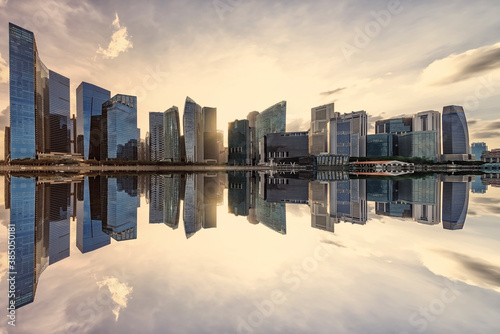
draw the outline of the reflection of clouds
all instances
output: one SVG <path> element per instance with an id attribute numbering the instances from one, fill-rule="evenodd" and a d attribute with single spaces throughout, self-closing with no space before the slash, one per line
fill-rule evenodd
<path id="1" fill-rule="evenodd" d="M 330 240 L 326 239 L 322 239 L 321 242 L 326 244 L 333 245 L 340 248 L 347 248 L 346 246 L 339 242 L 337 242 Z"/>
<path id="2" fill-rule="evenodd" d="M 479 258 L 476 258 L 463 254 L 446 250 L 431 250 L 422 252 L 422 261 L 425 266 L 434 273 L 448 278 L 451 280 L 458 280 L 471 285 L 500 292 L 500 266 Z"/>
<path id="3" fill-rule="evenodd" d="M 288 204 L 287 206 L 286 204 L 286 209 L 287 215 L 291 215 L 295 218 L 310 217 L 310 208 L 306 205 L 302 205 Z"/>
<path id="4" fill-rule="evenodd" d="M 121 283 L 117 278 L 113 277 L 107 277 L 102 281 L 96 283 L 100 289 L 107 288 L 111 294 L 111 298 L 116 305 L 114 307 L 112 311 L 116 318 L 116 322 L 118 320 L 121 309 L 125 309 L 127 306 L 129 298 L 133 290 L 127 283 Z"/>

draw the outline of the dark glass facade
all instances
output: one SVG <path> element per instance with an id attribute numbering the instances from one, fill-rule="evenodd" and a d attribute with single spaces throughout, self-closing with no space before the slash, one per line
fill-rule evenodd
<path id="1" fill-rule="evenodd" d="M 183 120 L 185 149 L 187 162 L 204 162 L 204 130 L 202 110 L 201 106 L 197 104 L 192 98 L 187 97 L 186 99 Z"/>
<path id="2" fill-rule="evenodd" d="M 404 118 L 398 118 L 385 120 L 377 121 L 375 126 L 376 134 L 390 133 L 397 134 L 405 133 L 413 131 L 412 124 L 414 119 L 410 117 L 406 117 Z"/>
<path id="3" fill-rule="evenodd" d="M 203 136 L 204 148 L 204 160 L 208 160 L 218 162 L 219 158 L 219 153 L 217 141 L 217 108 L 205 107 L 202 109 L 204 128 Z"/>
<path id="4" fill-rule="evenodd" d="M 149 115 L 150 151 L 150 161 L 163 161 L 165 152 L 165 143 L 164 120 L 164 112 L 150 112 Z"/>
<path id="5" fill-rule="evenodd" d="M 102 114 L 102 107 L 103 103 L 109 100 L 111 96 L 110 91 L 86 82 L 82 82 L 78 87 L 76 92 L 77 118 L 77 127 L 76 131 L 77 137 L 76 152 L 82 154 L 85 159 L 89 159 L 91 155 L 95 158 L 99 157 L 98 150 L 101 140 L 101 135 L 100 128 L 97 126 L 98 122 L 93 122 L 96 124 L 93 129 L 91 128 L 92 119 L 99 121 Z"/>
<path id="6" fill-rule="evenodd" d="M 443 226 L 445 229 L 454 230 L 463 229 L 466 219 L 468 210 L 469 198 L 469 184 L 466 182 L 445 182 L 443 184 L 443 214 L 442 212 Z"/>
<path id="7" fill-rule="evenodd" d="M 437 161 L 438 153 L 436 150 L 437 149 L 436 140 L 437 140 L 436 131 L 417 131 L 398 135 L 398 155 L 406 157 L 416 157 L 425 158 L 430 160 Z"/>
<path id="8" fill-rule="evenodd" d="M 268 161 L 272 159 L 277 162 L 287 158 L 297 158 L 309 156 L 309 132 L 290 132 L 288 133 L 274 133 L 266 135 L 265 155 L 266 153 Z"/>
<path id="9" fill-rule="evenodd" d="M 256 121 L 256 141 L 259 146 L 258 152 L 260 163 L 264 163 L 266 161 L 265 148 L 265 143 L 264 138 L 267 134 L 272 133 L 279 133 L 286 132 L 286 112 L 287 106 L 286 101 L 282 101 L 270 107 L 264 111 L 258 114 Z"/>
<path id="10" fill-rule="evenodd" d="M 99 122 L 97 122 L 102 134 L 100 149 L 100 160 L 137 160 L 138 151 L 137 146 L 138 141 L 137 134 L 137 99 L 135 96 L 117 95 L 102 105 L 102 115 Z"/>
<path id="11" fill-rule="evenodd" d="M 53 71 L 49 71 L 49 110 L 50 112 L 48 120 L 49 124 L 48 129 L 49 136 L 48 151 L 47 153 L 62 153 L 71 154 L 71 147 L 70 147 L 72 123 L 70 117 L 70 80 L 67 78 Z"/>
<path id="12" fill-rule="evenodd" d="M 245 165 L 251 163 L 250 150 L 250 135 L 249 120 L 238 120 L 228 124 L 228 165 Z"/>
<path id="13" fill-rule="evenodd" d="M 394 141 L 394 135 L 390 133 L 381 133 L 383 134 L 367 135 L 367 157 L 389 157 L 394 155 L 393 151 Z"/>
<path id="14" fill-rule="evenodd" d="M 184 155 L 181 151 L 181 144 L 179 112 L 177 107 L 175 106 L 165 111 L 164 116 L 164 133 L 165 141 L 164 160 L 172 162 L 180 162 Z"/>
<path id="15" fill-rule="evenodd" d="M 442 122 L 443 144 L 443 154 L 470 154 L 469 135 L 467 121 L 463 107 L 459 106 L 448 106 L 443 108 Z"/>

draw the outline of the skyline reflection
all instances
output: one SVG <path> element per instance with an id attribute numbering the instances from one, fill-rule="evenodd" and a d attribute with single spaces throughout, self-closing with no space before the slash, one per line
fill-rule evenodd
<path id="1" fill-rule="evenodd" d="M 464 228 L 467 218 L 469 202 L 469 193 L 478 189 L 478 177 L 433 174 L 422 178 L 351 178 L 342 174 L 314 175 L 304 174 L 290 174 L 274 175 L 250 172 L 231 173 L 122 176 L 103 176 L 74 178 L 48 177 L 7 177 L 5 187 L 5 207 L 10 210 L 10 224 L 15 226 L 16 246 L 16 307 L 20 308 L 34 301 L 37 285 L 44 270 L 49 266 L 70 257 L 70 218 L 76 219 L 76 246 L 82 254 L 96 251 L 111 244 L 111 239 L 120 242 L 129 242 L 138 238 L 137 209 L 140 205 L 140 198 L 145 197 L 149 207 L 149 224 L 164 224 L 174 230 L 179 227 L 181 214 L 186 238 L 190 239 L 202 230 L 217 228 L 217 207 L 223 205 L 226 189 L 229 214 L 246 217 L 250 224 L 263 224 L 271 230 L 283 235 L 287 234 L 287 205 L 309 206 L 312 228 L 335 233 L 335 225 L 342 222 L 363 225 L 369 222 L 368 202 L 373 203 L 376 215 L 408 220 L 427 225 L 437 225 L 442 223 L 445 230 L 459 230 Z M 479 178 L 481 185 L 481 194 L 487 193 L 489 186 L 498 186 L 499 174 L 485 174 Z"/>

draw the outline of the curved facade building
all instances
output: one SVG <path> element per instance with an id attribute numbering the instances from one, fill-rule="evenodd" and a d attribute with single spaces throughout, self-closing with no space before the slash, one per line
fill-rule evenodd
<path id="1" fill-rule="evenodd" d="M 463 229 L 466 219 L 468 210 L 470 185 L 467 179 L 459 177 L 448 176 L 444 179 L 443 186 L 443 192 L 442 217 L 444 229 L 454 230 Z"/>
<path id="2" fill-rule="evenodd" d="M 443 110 L 442 121 L 443 143 L 443 155 L 453 155 L 457 154 L 460 155 L 470 154 L 469 133 L 465 113 L 463 107 L 459 106 L 446 106 Z"/>
<path id="3" fill-rule="evenodd" d="M 204 130 L 202 110 L 201 106 L 196 103 L 195 101 L 188 97 L 186 99 L 183 118 L 184 134 L 186 157 L 187 162 L 203 162 L 204 158 Z"/>
<path id="4" fill-rule="evenodd" d="M 177 107 L 173 105 L 173 107 L 164 112 L 164 127 L 163 125 L 165 139 L 164 160 L 171 162 L 180 162 L 183 155 L 180 148 L 180 127 L 179 112 Z"/>

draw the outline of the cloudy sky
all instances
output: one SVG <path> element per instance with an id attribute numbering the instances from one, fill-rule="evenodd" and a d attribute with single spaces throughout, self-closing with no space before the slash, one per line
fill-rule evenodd
<path id="1" fill-rule="evenodd" d="M 370 121 L 432 109 L 442 111 L 443 106 L 452 104 L 463 105 L 470 123 L 471 141 L 485 141 L 490 148 L 500 147 L 500 39 L 499 2 L 491 0 L 423 1 L 402 0 L 398 2 L 371 0 L 339 1 L 319 0 L 306 2 L 297 0 L 129 1 L 68 0 L 24 1 L 0 0 L 0 122 L 8 122 L 8 21 L 34 31 L 41 58 L 49 68 L 71 79 L 73 113 L 75 108 L 75 89 L 83 80 L 108 89 L 114 93 L 139 95 L 139 124 L 143 137 L 148 128 L 148 111 L 165 111 L 174 104 L 183 110 L 185 97 L 189 96 L 203 106 L 218 107 L 218 127 L 226 131 L 228 122 L 245 117 L 251 111 L 261 111 L 282 99 L 288 102 L 288 130 L 308 130 L 311 107 L 336 101 L 336 111 L 345 112 L 364 109 L 372 116 Z"/>

